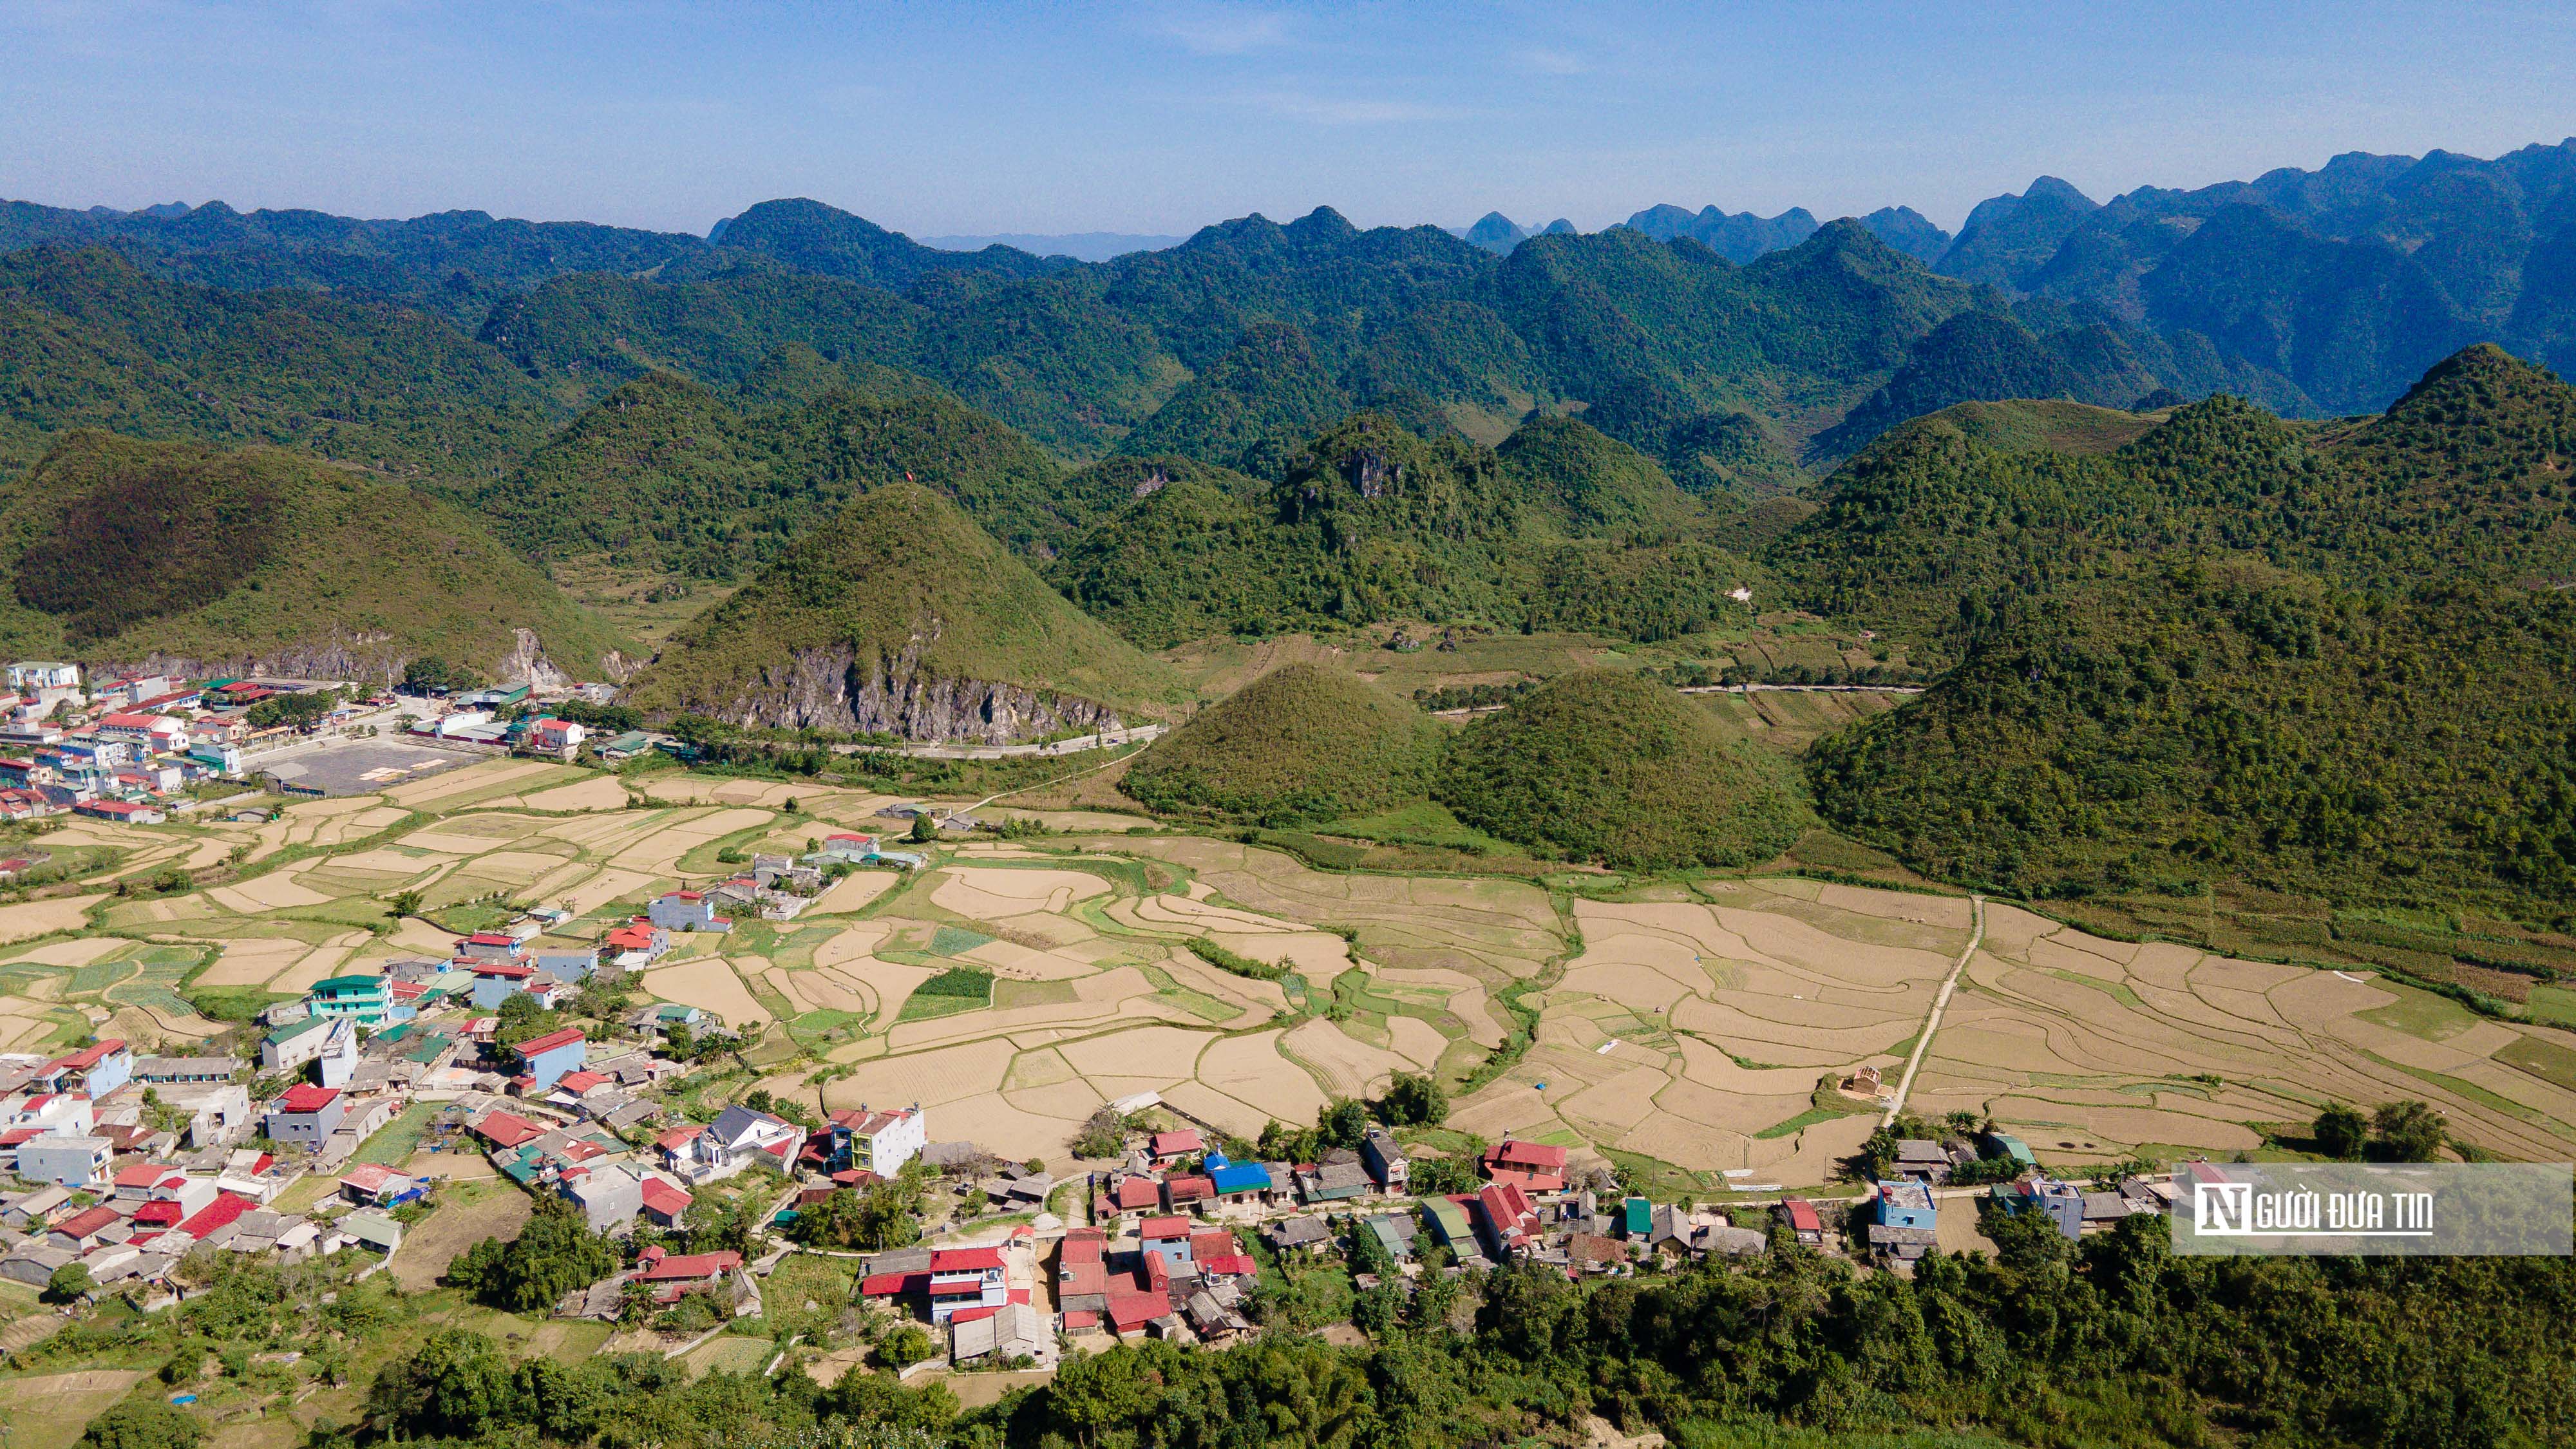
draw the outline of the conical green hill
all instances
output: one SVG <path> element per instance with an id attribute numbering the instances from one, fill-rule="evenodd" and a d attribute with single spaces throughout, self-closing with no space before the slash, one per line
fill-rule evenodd
<path id="1" fill-rule="evenodd" d="M 1300 662 L 1267 673 L 1150 747 L 1125 774 L 1121 788 L 1157 810 L 1207 810 L 1236 818 L 1276 823 L 1369 813 L 1426 797 L 1448 729 L 1405 701 L 1340 669 Z"/>
<path id="2" fill-rule="evenodd" d="M 1746 865 L 1768 859 L 1791 845 L 1809 822 L 1809 812 L 1786 778 L 1785 768 L 1681 695 L 1632 673 L 1588 671 L 1561 677 L 1469 727 L 1451 744 L 1437 794 L 1463 822 L 1532 847 L 1629 869 Z"/>
<path id="3" fill-rule="evenodd" d="M 698 713 L 744 725 L 1013 743 L 1172 711 L 1188 694 L 1176 674 L 1070 604 L 954 506 L 924 486 L 899 482 L 876 488 L 794 545 L 743 589 L 682 629 L 629 693 L 629 701 L 654 714 Z"/>

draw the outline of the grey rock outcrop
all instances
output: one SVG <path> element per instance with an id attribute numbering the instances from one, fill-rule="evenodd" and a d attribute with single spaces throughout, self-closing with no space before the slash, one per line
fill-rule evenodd
<path id="1" fill-rule="evenodd" d="M 993 744 L 1020 743 L 1070 730 L 1121 729 L 1125 723 L 1113 708 L 1094 701 L 1013 684 L 940 675 L 923 667 L 917 645 L 898 652 L 867 652 L 846 644 L 799 651 L 784 664 L 764 667 L 754 682 L 730 701 L 700 703 L 704 711 L 736 725 L 851 733 L 885 733 L 916 740 L 969 740 Z"/>
<path id="2" fill-rule="evenodd" d="M 231 676 L 353 681 L 388 687 L 400 680 L 414 655 L 389 646 L 392 635 L 375 631 L 334 632 L 328 637 L 241 655 L 214 657 L 182 656 L 156 652 L 132 661 L 91 661 L 94 668 L 123 669 L 198 679 Z M 541 688 L 560 688 L 574 680 L 550 659 L 534 630 L 517 627 L 511 649 L 498 658 L 480 662 L 486 674 L 506 683 L 529 682 Z M 612 651 L 601 663 L 611 680 L 620 682 L 635 671 L 635 663 Z"/>

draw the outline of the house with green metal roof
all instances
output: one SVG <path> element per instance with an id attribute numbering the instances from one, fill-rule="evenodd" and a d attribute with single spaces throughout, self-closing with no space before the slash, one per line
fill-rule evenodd
<path id="1" fill-rule="evenodd" d="M 317 982 L 309 989 L 306 1003 L 315 1018 L 352 1017 L 361 1025 L 375 1027 L 387 1021 L 393 1010 L 389 979 L 382 976 L 351 975 L 328 978 Z"/>
<path id="2" fill-rule="evenodd" d="M 1996 1132 L 1986 1134 L 1988 1144 L 1997 1155 L 2008 1157 L 2018 1169 L 2032 1169 L 2038 1166 L 2034 1154 L 2024 1141 L 2009 1134 Z"/>
<path id="3" fill-rule="evenodd" d="M 1433 1235 L 1461 1259 L 1483 1256 L 1466 1213 L 1458 1204 L 1446 1198 L 1427 1198 L 1420 1203 L 1424 1219 Z"/>
<path id="4" fill-rule="evenodd" d="M 1632 1238 L 1645 1238 L 1651 1236 L 1653 1224 L 1653 1205 L 1649 1199 L 1639 1196 L 1630 1196 L 1623 1201 L 1622 1227 L 1626 1236 Z"/>
<path id="5" fill-rule="evenodd" d="M 1362 1227 L 1374 1237 L 1390 1259 L 1400 1263 L 1411 1259 L 1414 1254 L 1413 1239 L 1418 1229 L 1410 1215 L 1391 1212 L 1371 1216 L 1363 1220 Z"/>
<path id="6" fill-rule="evenodd" d="M 595 749 L 600 758 L 611 761 L 620 761 L 644 754 L 652 748 L 651 738 L 639 731 L 628 731 L 596 746 Z"/>
<path id="7" fill-rule="evenodd" d="M 425 1066 L 434 1063 L 447 1053 L 453 1045 L 454 1039 L 450 1034 L 434 1033 L 423 1038 L 404 1053 L 404 1059 Z"/>
<path id="8" fill-rule="evenodd" d="M 333 1226 L 368 1249 L 390 1256 L 400 1247 L 404 1232 L 398 1221 L 379 1213 L 360 1211 L 346 1214 Z"/>

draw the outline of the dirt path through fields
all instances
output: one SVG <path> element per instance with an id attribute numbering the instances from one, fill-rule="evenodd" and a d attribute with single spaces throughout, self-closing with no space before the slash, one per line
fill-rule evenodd
<path id="1" fill-rule="evenodd" d="M 1924 1028 L 1915 1043 L 1899 1085 L 1882 1119 L 1882 1126 L 1891 1125 L 1902 1110 L 1921 1063 L 1928 1050 L 1961 975 L 1982 942 L 1985 926 L 1985 912 L 1982 896 L 1972 896 L 1973 924 L 1971 938 L 1940 987 L 1930 1011 Z"/>

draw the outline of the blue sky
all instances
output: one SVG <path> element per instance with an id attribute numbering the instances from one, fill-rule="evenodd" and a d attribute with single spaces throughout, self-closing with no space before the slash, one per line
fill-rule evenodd
<path id="1" fill-rule="evenodd" d="M 2139 184 L 2186 186 L 2322 162 L 2340 150 L 2495 152 L 2576 133 L 2576 6 L 2562 4 L 1959 4 L 1907 5 L 1338 4 L 558 3 L 157 3 L 9 0 L 0 20 L 0 196 L 64 205 L 223 201 L 393 217 L 454 208 L 694 231 L 769 196 L 809 195 L 915 234 L 1105 230 L 1178 233 L 1251 210 L 1282 218 L 1328 203 L 1361 223 L 1464 223 L 1493 208 L 1533 225 L 1563 214 L 1591 230 L 1656 202 L 1837 215 L 1908 203 L 1954 229 L 1974 201 L 2050 172 L 2101 198 Z"/>

